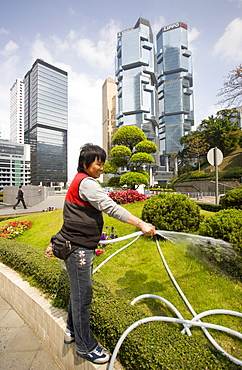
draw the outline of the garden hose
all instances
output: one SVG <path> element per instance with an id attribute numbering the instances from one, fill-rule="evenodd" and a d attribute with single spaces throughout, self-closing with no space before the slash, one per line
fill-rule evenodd
<path id="1" fill-rule="evenodd" d="M 115 347 L 109 365 L 108 370 L 112 370 L 120 347 L 126 337 L 133 329 L 142 324 L 153 321 L 161 321 L 179 323 L 184 326 L 182 333 L 186 332 L 188 335 L 192 335 L 189 328 L 192 326 L 200 326 L 206 336 L 216 349 L 231 360 L 235 364 L 242 366 L 242 361 L 229 354 L 221 347 L 218 344 L 209 333 L 206 328 L 209 328 L 221 331 L 236 336 L 242 340 L 242 334 L 236 331 L 223 326 L 207 323 L 200 321 L 200 318 L 210 315 L 217 314 L 223 314 L 237 316 L 242 318 L 242 314 L 236 311 L 219 309 L 205 311 L 197 315 L 179 286 L 171 272 L 162 252 L 157 237 L 156 239 L 157 247 L 164 265 L 170 278 L 183 300 L 194 317 L 192 320 L 185 320 L 176 308 L 170 302 L 163 298 L 155 295 L 150 294 L 142 295 L 134 299 L 131 303 L 133 305 L 139 300 L 145 298 L 155 298 L 164 302 L 174 311 L 178 318 L 172 317 L 157 316 L 145 318 L 137 321 L 133 324 L 123 333 Z M 114 256 L 135 242 L 143 233 L 141 231 L 111 240 L 104 240 L 100 241 L 100 244 L 108 244 L 125 240 L 129 238 L 136 237 L 136 239 L 121 248 L 106 259 L 94 270 L 94 273 L 109 260 Z M 173 242 L 168 236 L 174 232 L 169 232 L 158 230 L 157 229 L 156 234 L 172 242 Z M 196 235 L 181 233 L 186 236 L 199 238 L 199 235 Z M 208 241 L 221 242 L 215 239 L 207 237 Z"/>
<path id="2" fill-rule="evenodd" d="M 181 297 L 192 314 L 194 316 L 192 320 L 185 320 L 181 314 L 171 302 L 157 295 L 149 294 L 140 295 L 131 302 L 131 305 L 144 298 L 153 298 L 158 299 L 164 302 L 173 310 L 177 317 L 156 316 L 152 317 L 148 317 L 137 321 L 127 328 L 120 338 L 115 347 L 107 370 L 113 370 L 114 363 L 121 345 L 126 337 L 133 329 L 142 324 L 153 321 L 160 321 L 178 323 L 182 324 L 185 328 L 181 331 L 184 335 L 185 331 L 190 337 L 191 333 L 189 327 L 194 326 L 200 326 L 206 336 L 216 349 L 231 360 L 234 364 L 242 366 L 242 361 L 227 353 L 213 338 L 207 330 L 207 328 L 218 330 L 232 335 L 242 339 L 242 334 L 239 332 L 220 325 L 217 325 L 203 322 L 199 319 L 203 317 L 215 314 L 223 314 L 236 316 L 242 318 L 242 313 L 236 311 L 220 309 L 205 311 L 199 314 L 196 313 L 179 286 L 171 272 L 162 252 L 157 237 L 156 238 L 156 244 L 163 263 L 169 276 Z M 103 261 L 93 272 L 93 274 L 97 271 L 107 262 L 113 257 L 134 243 L 143 233 L 139 231 L 134 233 L 110 240 L 101 240 L 99 244 L 109 244 L 114 243 L 135 237 L 135 239 L 115 252 Z M 156 234 L 172 242 L 171 234 L 180 234 L 184 236 L 198 238 L 202 236 L 197 235 L 167 231 L 157 230 Z M 226 242 L 207 237 L 201 237 L 206 239 L 210 242 L 220 242 L 224 243 Z M 66 269 L 66 268 L 61 259 L 60 261 L 62 268 Z"/>

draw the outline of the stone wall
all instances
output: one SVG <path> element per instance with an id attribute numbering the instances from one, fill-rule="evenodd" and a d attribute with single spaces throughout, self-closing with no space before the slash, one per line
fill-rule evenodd
<path id="1" fill-rule="evenodd" d="M 22 190 L 24 191 L 25 201 L 26 205 L 31 207 L 41 202 L 47 198 L 47 196 L 55 195 L 55 193 L 54 188 L 39 186 L 28 185 L 26 186 L 22 186 Z M 17 202 L 16 198 L 18 193 L 19 187 L 17 186 L 8 186 L 3 188 L 3 203 L 6 204 L 13 205 Z"/>
<path id="2" fill-rule="evenodd" d="M 189 181 L 191 182 L 186 182 L 175 184 L 175 189 L 177 192 L 186 193 L 215 193 L 215 185 L 216 187 L 215 181 Z M 234 188 L 238 188 L 240 186 L 239 182 L 233 181 L 219 181 L 218 185 L 220 194 L 223 194 L 230 190 Z"/>

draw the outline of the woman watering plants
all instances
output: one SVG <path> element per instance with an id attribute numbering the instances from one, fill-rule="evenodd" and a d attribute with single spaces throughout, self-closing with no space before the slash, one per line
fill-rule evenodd
<path id="1" fill-rule="evenodd" d="M 109 353 L 100 345 L 90 329 L 90 306 L 93 294 L 92 283 L 92 268 L 95 249 L 101 237 L 103 225 L 103 221 L 102 212 L 103 212 L 116 219 L 140 228 L 144 235 L 152 237 L 155 233 L 155 227 L 141 220 L 122 207 L 115 203 L 102 189 L 96 179 L 100 177 L 106 158 L 106 153 L 101 147 L 91 144 L 85 144 L 81 149 L 78 164 L 77 173 L 72 182 L 66 196 L 64 206 L 63 215 L 64 221 L 60 233 L 63 238 L 71 244 L 73 251 L 66 260 L 66 266 L 70 283 L 70 297 L 66 329 L 64 342 L 68 344 L 76 341 L 76 354 L 81 357 L 93 363 L 100 364 L 108 362 L 110 357 Z"/>

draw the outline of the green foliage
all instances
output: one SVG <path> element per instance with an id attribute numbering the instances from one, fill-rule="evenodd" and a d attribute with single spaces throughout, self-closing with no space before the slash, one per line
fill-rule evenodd
<path id="1" fill-rule="evenodd" d="M 216 204 L 200 202 L 196 202 L 197 205 L 202 209 L 207 211 L 216 212 L 220 211 L 222 208 L 223 207 L 219 204 Z"/>
<path id="2" fill-rule="evenodd" d="M 129 158 L 130 157 L 132 153 L 131 151 L 127 146 L 123 145 L 118 145 L 113 148 L 112 149 L 110 152 L 110 156 L 115 157 L 125 157 Z"/>
<path id="3" fill-rule="evenodd" d="M 115 164 L 118 167 L 127 167 L 128 163 L 128 160 L 126 158 L 118 157 L 113 157 L 111 160 L 111 162 Z"/>
<path id="4" fill-rule="evenodd" d="M 111 177 L 108 181 L 108 186 L 113 187 L 119 187 L 120 185 L 120 177 L 113 176 L 115 177 Z"/>
<path id="5" fill-rule="evenodd" d="M 229 209 L 231 210 L 221 210 L 214 215 L 205 219 L 200 225 L 199 234 L 212 237 L 216 239 L 221 239 L 232 244 L 232 248 L 227 247 L 227 251 L 223 251 L 225 247 L 217 247 L 210 245 L 204 252 L 204 256 L 217 265 L 224 272 L 230 274 L 228 275 L 241 281 L 242 277 L 242 232 L 241 234 L 242 226 L 242 210 Z"/>
<path id="6" fill-rule="evenodd" d="M 181 156 L 187 158 L 191 158 L 189 159 L 196 158 L 198 162 L 199 171 L 200 169 L 200 157 L 204 155 L 207 151 L 208 147 L 208 145 L 205 139 L 203 132 L 195 131 L 191 132 L 191 133 L 180 138 L 180 143 L 185 147 L 182 151 Z"/>
<path id="7" fill-rule="evenodd" d="M 148 140 L 144 140 L 140 142 L 135 146 L 135 150 L 138 152 L 143 152 L 151 154 L 151 153 L 155 153 L 158 149 L 157 145 L 154 143 Z"/>
<path id="8" fill-rule="evenodd" d="M 39 287 L 46 293 L 51 296 L 55 296 L 58 290 L 58 286 L 59 276 L 61 272 L 61 269 L 57 259 L 46 259 L 44 253 L 36 250 L 36 248 L 21 243 L 16 240 L 12 240 L 0 238 L 0 260 L 5 264 L 13 268 L 17 271 L 26 276 L 31 278 L 32 283 L 33 283 Z"/>
<path id="9" fill-rule="evenodd" d="M 126 370 L 173 370 L 182 369 L 187 370 L 187 365 L 189 361 L 189 369 L 202 369 L 219 370 L 226 369 L 226 366 L 232 366 L 231 369 L 236 369 L 225 357 L 198 343 L 194 337 L 190 337 L 181 334 L 181 328 L 173 324 L 157 322 L 151 322 L 139 326 L 130 332 L 122 344 L 118 353 L 118 358 Z M 101 283 L 94 282 L 94 296 L 91 314 L 91 323 L 93 332 L 97 335 L 101 342 L 112 352 L 121 336 L 126 329 L 135 322 L 142 319 L 143 315 L 137 311 L 136 307 L 132 306 L 120 297 L 117 300 Z"/>
<path id="10" fill-rule="evenodd" d="M 142 173 L 138 172 L 128 172 L 121 176 L 120 181 L 120 186 L 124 186 L 125 185 L 133 187 L 138 187 L 138 185 L 145 184 L 143 185 L 148 185 L 148 177 Z"/>
<path id="11" fill-rule="evenodd" d="M 202 220 L 202 216 L 200 214 L 200 209 L 198 205 L 193 201 L 189 199 L 186 195 L 176 194 L 168 194 L 162 193 L 158 195 L 150 197 L 146 202 L 143 208 L 142 215 L 142 219 L 147 222 L 152 223 L 158 229 L 163 230 L 167 230 L 185 232 L 193 232 L 198 230 L 200 221 Z"/>
<path id="12" fill-rule="evenodd" d="M 148 163 L 152 163 L 154 162 L 154 158 L 150 155 L 151 154 L 138 152 L 136 153 L 135 153 L 131 156 L 130 161 L 131 163 L 135 164 L 140 167 L 143 164 Z"/>
<path id="13" fill-rule="evenodd" d="M 146 136 L 142 130 L 135 126 L 124 126 L 116 131 L 113 138 L 113 144 L 116 145 L 124 145 L 128 147 L 133 152 L 133 148 L 140 142 L 144 140 L 146 140 Z"/>
<path id="14" fill-rule="evenodd" d="M 220 204 L 221 204 L 223 208 L 230 208 L 241 209 L 242 211 L 242 185 L 241 187 L 228 191 L 225 195 L 220 197 Z"/>
<path id="15" fill-rule="evenodd" d="M 242 226 L 242 210 L 234 209 L 229 209 L 225 210 L 221 210 L 214 215 L 206 219 L 200 224 L 199 231 L 201 235 L 209 236 L 226 241 L 233 244 L 236 249 L 242 252 L 242 232 L 241 234 Z"/>
<path id="16" fill-rule="evenodd" d="M 209 144 L 209 148 L 218 147 L 222 151 L 225 156 L 232 150 L 237 147 L 239 142 L 240 136 L 238 126 L 238 122 L 230 122 L 229 118 L 228 116 L 224 117 L 218 111 L 216 116 L 209 116 L 208 119 L 202 120 L 201 124 L 198 127 L 198 131 L 202 131 L 205 138 L 205 141 Z"/>
<path id="17" fill-rule="evenodd" d="M 118 170 L 118 168 L 116 164 L 111 161 L 106 161 L 104 165 L 104 168 L 103 173 L 104 173 L 108 174 L 106 173 L 116 174 Z"/>
<path id="18" fill-rule="evenodd" d="M 242 178 L 242 167 L 236 166 L 223 171 L 219 172 L 219 179 L 222 180 L 237 180 L 241 178 Z"/>

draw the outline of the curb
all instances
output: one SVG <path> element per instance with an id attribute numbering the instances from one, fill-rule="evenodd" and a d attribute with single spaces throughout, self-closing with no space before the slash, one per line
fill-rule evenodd
<path id="1" fill-rule="evenodd" d="M 36 288 L 30 286 L 28 282 L 23 280 L 18 273 L 1 263 L 0 264 L 0 294 L 14 309 L 19 315 L 30 327 L 46 348 L 54 360 L 62 370 L 106 370 L 108 365 L 107 364 L 97 365 L 91 363 L 83 359 L 79 358 L 75 355 L 75 344 L 67 345 L 63 343 L 63 339 L 64 335 L 67 312 L 61 309 L 56 308 L 52 306 L 49 299 L 44 298 L 43 294 Z M 122 368 L 120 364 L 116 363 L 113 370 L 121 370 Z"/>

